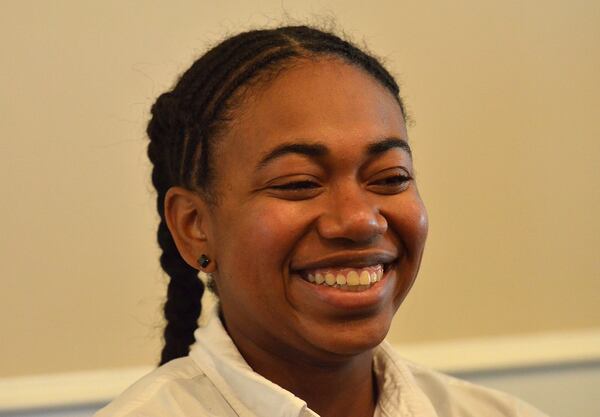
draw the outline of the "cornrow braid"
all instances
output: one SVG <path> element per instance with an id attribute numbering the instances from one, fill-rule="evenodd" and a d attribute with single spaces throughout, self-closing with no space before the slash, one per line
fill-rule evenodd
<path id="1" fill-rule="evenodd" d="M 213 143 L 231 119 L 236 105 L 253 82 L 266 80 L 270 74 L 274 74 L 301 59 L 316 59 L 327 56 L 340 58 L 370 74 L 394 96 L 405 114 L 397 83 L 377 59 L 336 35 L 306 26 L 288 26 L 279 28 L 249 31 L 230 37 L 205 53 L 180 77 L 173 89 L 159 96 L 152 107 L 147 132 L 150 141 L 146 152 L 153 165 L 152 181 L 157 193 L 157 208 L 160 218 L 157 235 L 158 243 L 162 251 L 160 265 L 170 278 L 164 310 L 166 324 L 160 364 L 188 354 L 190 344 L 194 343 L 194 333 L 201 310 L 201 299 L 205 289 L 197 274 L 197 268 L 188 265 L 178 252 L 165 220 L 164 205 L 166 193 L 173 185 L 199 192 L 208 203 L 216 204 L 216 191 L 213 186 L 215 175 L 211 161 Z"/>

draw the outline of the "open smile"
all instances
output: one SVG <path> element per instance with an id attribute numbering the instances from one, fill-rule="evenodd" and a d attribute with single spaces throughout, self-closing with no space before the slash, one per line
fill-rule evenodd
<path id="1" fill-rule="evenodd" d="M 323 265 L 294 271 L 291 276 L 296 277 L 291 284 L 299 293 L 299 298 L 306 301 L 311 300 L 317 301 L 320 306 L 325 306 L 339 312 L 365 312 L 380 308 L 393 295 L 397 280 L 395 270 L 396 259 L 391 258 L 390 262 L 380 263 L 371 262 L 358 264 Z"/>
<path id="2" fill-rule="evenodd" d="M 364 311 L 379 307 L 384 300 L 392 297 L 396 283 L 395 274 L 395 265 L 399 260 L 397 251 L 372 251 L 339 253 L 316 260 L 296 264 L 292 264 L 292 275 L 298 278 L 303 284 L 295 288 L 302 292 L 307 299 L 314 299 L 338 311 Z"/>
<path id="3" fill-rule="evenodd" d="M 304 270 L 300 272 L 300 276 L 305 280 L 316 285 L 321 285 L 336 288 L 345 291 L 352 291 L 357 292 L 367 290 L 373 285 L 381 280 L 389 264 L 377 264 L 361 267 L 337 267 L 317 268 L 309 270 Z"/>

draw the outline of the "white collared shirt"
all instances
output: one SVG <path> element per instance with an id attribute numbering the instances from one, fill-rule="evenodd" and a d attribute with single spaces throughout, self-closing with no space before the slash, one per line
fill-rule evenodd
<path id="1" fill-rule="evenodd" d="M 319 417 L 316 413 L 308 408 L 306 402 L 253 371 L 243 358 L 222 325 L 214 310 L 204 325 L 195 331 L 196 342 L 187 357 L 176 359 L 158 368 L 138 381 L 115 400 L 97 413 L 94 417 L 156 417 L 160 416 L 179 417 L 189 416 L 198 417 Z M 401 358 L 386 341 L 374 350 L 374 370 L 379 386 L 379 398 L 374 417 L 546 417 L 542 413 L 523 402 L 506 394 L 451 377 L 411 363 Z"/>

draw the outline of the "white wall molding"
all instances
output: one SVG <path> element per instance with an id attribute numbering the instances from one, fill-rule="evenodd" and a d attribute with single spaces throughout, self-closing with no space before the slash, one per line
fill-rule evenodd
<path id="1" fill-rule="evenodd" d="M 600 360 L 600 328 L 589 329 L 500 336 L 494 337 L 461 339 L 428 343 L 419 343 L 394 346 L 405 358 L 445 372 L 461 372 L 495 370 L 514 368 L 526 368 L 549 365 Z"/>
<path id="2" fill-rule="evenodd" d="M 153 367 L 132 367 L 130 368 L 108 369 L 44 375 L 23 376 L 8 378 L 0 378 L 0 411 L 21 410 L 20 409 L 61 407 L 100 403 L 109 401 L 146 373 L 150 371 Z"/>
<path id="3" fill-rule="evenodd" d="M 513 368 L 527 368 L 547 365 L 600 360 L 600 327 L 583 330 L 507 336 L 400 345 L 395 347 L 406 358 L 433 368 L 448 372 L 485 371 Z M 18 410 L 45 407 L 61 407 L 108 402 L 136 380 L 151 370 L 153 367 L 135 367 L 133 368 L 107 369 L 59 374 L 24 376 L 5 378 L 0 378 L 0 411 Z"/>

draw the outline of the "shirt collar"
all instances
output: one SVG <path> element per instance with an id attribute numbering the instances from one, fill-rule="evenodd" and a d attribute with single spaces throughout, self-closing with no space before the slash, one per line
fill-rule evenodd
<path id="1" fill-rule="evenodd" d="M 198 328 L 195 333 L 196 342 L 190 352 L 190 356 L 216 386 L 239 416 L 274 416 L 289 417 L 310 416 L 319 417 L 308 408 L 305 401 L 253 371 L 243 358 L 224 328 L 218 316 L 218 306 L 214 306 L 204 325 Z"/>
<path id="2" fill-rule="evenodd" d="M 385 340 L 375 349 L 373 365 L 379 388 L 379 398 L 375 416 L 437 417 L 438 416 L 430 400 L 420 388 L 407 364 Z"/>
<path id="3" fill-rule="evenodd" d="M 203 319 L 202 324 L 195 332 L 196 343 L 191 347 L 190 356 L 222 394 L 225 399 L 240 417 L 267 416 L 296 417 L 318 417 L 318 415 L 308 408 L 305 401 L 253 371 L 244 359 L 225 330 L 218 316 L 218 305 L 214 305 Z M 438 417 L 430 401 L 417 384 L 409 368 L 388 343 L 384 342 L 374 350 L 374 370 L 379 388 L 379 399 L 375 416 Z"/>

